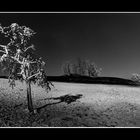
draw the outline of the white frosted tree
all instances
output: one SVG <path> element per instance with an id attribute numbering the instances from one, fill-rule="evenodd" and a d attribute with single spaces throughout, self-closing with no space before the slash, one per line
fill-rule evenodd
<path id="1" fill-rule="evenodd" d="M 12 89 L 15 85 L 15 80 L 18 80 L 25 81 L 27 89 L 27 97 L 28 109 L 30 113 L 34 113 L 35 111 L 33 104 L 31 90 L 31 84 L 32 82 L 37 84 L 39 86 L 45 87 L 47 91 L 52 89 L 51 88 L 50 85 L 51 83 L 47 80 L 47 76 L 45 70 L 45 63 L 42 59 L 42 58 L 37 56 L 35 53 L 35 49 L 33 44 L 31 44 L 31 38 L 35 33 L 31 28 L 24 26 L 20 26 L 16 23 L 12 23 L 10 26 L 4 27 L 0 24 L 0 30 L 1 34 L 5 37 L 9 39 L 9 42 L 5 45 L 1 44 L 0 47 L 0 61 L 3 68 L 8 71 L 8 75 L 10 86 L 12 86 Z"/>

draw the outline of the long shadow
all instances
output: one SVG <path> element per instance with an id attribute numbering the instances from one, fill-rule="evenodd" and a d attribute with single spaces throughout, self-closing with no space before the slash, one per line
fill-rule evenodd
<path id="1" fill-rule="evenodd" d="M 75 95 L 66 95 L 58 97 L 50 98 L 46 98 L 43 100 L 48 100 L 46 99 L 51 100 L 51 99 L 54 100 L 60 100 L 58 102 L 46 104 L 40 107 L 36 108 L 37 112 L 39 113 L 41 109 L 46 107 L 50 105 L 58 104 L 64 102 L 68 104 L 69 104 L 76 101 L 76 100 L 81 98 L 83 95 L 82 94 L 79 94 Z"/>

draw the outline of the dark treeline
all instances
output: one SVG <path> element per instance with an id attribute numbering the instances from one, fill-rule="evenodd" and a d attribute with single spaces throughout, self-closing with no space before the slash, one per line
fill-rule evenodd
<path id="1" fill-rule="evenodd" d="M 80 76 L 48 76 L 48 80 L 50 81 L 61 82 L 65 82 L 80 83 L 95 84 L 109 84 L 122 85 L 126 85 L 139 86 L 139 84 L 131 80 L 127 79 L 112 77 L 96 77 Z"/>

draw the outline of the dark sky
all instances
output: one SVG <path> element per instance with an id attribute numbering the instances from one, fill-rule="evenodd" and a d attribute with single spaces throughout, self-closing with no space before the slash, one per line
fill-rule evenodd
<path id="1" fill-rule="evenodd" d="M 32 42 L 36 47 L 37 53 L 43 57 L 47 64 L 48 68 L 48 75 L 61 75 L 62 73 L 61 66 L 65 61 L 70 60 L 74 60 L 78 57 L 88 59 L 96 63 L 99 67 L 103 69 L 101 76 L 111 76 L 127 78 L 131 77 L 132 73 L 140 73 L 140 13 L 77 13 L 29 13 L 17 13 L 13 14 L 4 13 L 0 13 L 0 22 L 3 26 L 7 26 L 11 24 L 16 22 L 20 25 L 25 25 L 33 29 L 37 33 L 32 40 Z M 0 42 L 2 42 L 1 38 Z"/>

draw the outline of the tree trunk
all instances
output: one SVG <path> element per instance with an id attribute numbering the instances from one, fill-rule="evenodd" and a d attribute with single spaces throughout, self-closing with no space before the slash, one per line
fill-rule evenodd
<path id="1" fill-rule="evenodd" d="M 30 113 L 33 113 L 34 112 L 32 99 L 31 92 L 31 85 L 30 81 L 26 81 L 27 91 L 27 97 L 28 109 Z"/>

